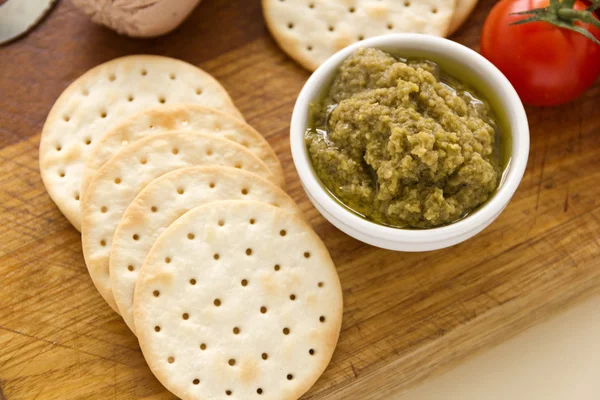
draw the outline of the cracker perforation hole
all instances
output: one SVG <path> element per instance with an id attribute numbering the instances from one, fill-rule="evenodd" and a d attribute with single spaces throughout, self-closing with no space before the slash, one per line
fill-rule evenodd
<path id="1" fill-rule="evenodd" d="M 195 237 L 196 236 L 192 233 L 188 233 L 187 237 L 189 240 L 193 240 Z"/>
<path id="2" fill-rule="evenodd" d="M 365 36 L 364 38 L 364 34 L 363 36 L 362 34 L 358 36 L 358 40 L 360 41 L 364 40 Z"/>
<path id="3" fill-rule="evenodd" d="M 196 88 L 195 92 L 197 95 L 201 95 L 202 93 L 202 89 L 200 88 Z"/>
<path id="4" fill-rule="evenodd" d="M 306 257 L 307 259 L 310 258 L 311 255 L 310 252 L 306 251 L 306 253 L 305 251 L 303 255 L 305 259 Z"/>
<path id="5" fill-rule="evenodd" d="M 108 209 L 107 208 L 106 206 L 102 206 L 101 208 L 101 212 L 104 213 L 106 213 Z"/>
<path id="6" fill-rule="evenodd" d="M 191 278 L 189 282 L 191 286 L 196 285 L 197 282 L 196 279 L 192 278 L 192 280 Z"/>
<path id="7" fill-rule="evenodd" d="M 316 285 L 320 288 L 322 288 L 324 286 L 324 282 L 320 282 Z"/>
<path id="8" fill-rule="evenodd" d="M 289 298 L 290 298 L 291 301 L 295 301 L 296 300 L 296 296 L 295 294 L 291 294 Z"/>
<path id="9" fill-rule="evenodd" d="M 59 173 L 59 177 L 64 178 L 66 175 L 64 171 L 60 171 Z"/>
<path id="10" fill-rule="evenodd" d="M 70 116 L 66 115 L 65 116 L 64 114 L 63 119 L 65 122 L 69 122 L 70 120 Z"/>
<path id="11" fill-rule="evenodd" d="M 430 11 L 434 14 L 437 14 L 438 13 L 438 9 L 436 8 L 434 8 Z"/>
<path id="12" fill-rule="evenodd" d="M 134 100 L 134 96 L 132 95 L 128 95 L 128 96 L 127 98 L 128 102 L 132 102 Z"/>
<path id="13" fill-rule="evenodd" d="M 213 303 L 216 307 L 220 307 L 221 305 L 222 304 L 220 299 L 215 299 Z"/>
<path id="14" fill-rule="evenodd" d="M 257 388 L 257 394 L 262 395 L 263 391 L 263 389 L 261 388 Z"/>
<path id="15" fill-rule="evenodd" d="M 114 179 L 114 183 L 116 184 L 120 184 L 121 182 L 121 178 L 118 178 L 118 177 Z"/>
<path id="16" fill-rule="evenodd" d="M 331 24 L 328 28 L 328 29 L 330 32 L 334 32 L 335 31 L 335 27 L 332 25 Z"/>
<path id="17" fill-rule="evenodd" d="M 128 265 L 127 269 L 129 270 L 127 271 L 133 272 L 134 270 L 134 269 L 133 265 Z"/>
<path id="18" fill-rule="evenodd" d="M 289 328 L 285 327 L 282 331 L 284 335 L 289 335 L 291 331 Z"/>
<path id="19" fill-rule="evenodd" d="M 62 150 L 62 146 L 60 145 L 56 145 L 56 151 L 61 151 Z"/>
<path id="20" fill-rule="evenodd" d="M 86 145 L 90 145 L 92 142 L 91 138 L 87 137 L 88 138 L 85 138 L 84 142 Z"/>
<path id="21" fill-rule="evenodd" d="M 242 164 L 238 162 L 238 163 L 235 164 L 235 168 L 240 169 L 242 168 Z"/>
<path id="22" fill-rule="evenodd" d="M 188 313 L 184 313 L 183 315 L 182 313 L 182 318 L 183 320 L 187 320 L 189 319 L 189 315 Z"/>
<path id="23" fill-rule="evenodd" d="M 263 360 L 267 360 L 268 358 L 268 354 L 266 353 L 262 353 L 261 357 Z"/>
<path id="24" fill-rule="evenodd" d="M 310 9 L 314 9 L 315 7 L 315 3 L 311 3 L 313 2 L 309 3 L 309 7 Z"/>
<path id="25" fill-rule="evenodd" d="M 171 73 L 170 72 L 169 77 L 171 80 L 175 80 L 176 79 L 176 75 L 175 73 Z"/>
<path id="26" fill-rule="evenodd" d="M 242 195 L 247 195 L 249 193 L 248 189 L 245 188 L 241 190 Z"/>
<path id="27" fill-rule="evenodd" d="M 208 156 L 212 156 L 213 154 L 213 153 L 212 149 L 207 149 L 206 151 L 206 155 Z"/>
<path id="28" fill-rule="evenodd" d="M 160 96 L 158 99 L 159 103 L 164 104 L 166 102 L 166 98 L 164 96 Z"/>
<path id="29" fill-rule="evenodd" d="M 209 185 L 210 188 L 214 188 L 215 187 L 215 183 L 214 182 L 210 182 Z"/>
<path id="30" fill-rule="evenodd" d="M 157 213 L 158 209 L 156 206 L 152 206 L 151 208 L 151 212 L 155 213 L 156 211 Z"/>
<path id="31" fill-rule="evenodd" d="M 174 357 L 170 356 L 172 357 L 168 357 L 168 363 L 170 363 L 170 364 L 174 363 L 175 360 Z"/>
<path id="32" fill-rule="evenodd" d="M 142 69 L 140 72 L 140 73 L 142 76 L 146 76 L 148 73 L 146 69 Z"/>
<path id="33" fill-rule="evenodd" d="M 153 296 L 155 297 L 159 297 L 160 295 L 160 291 L 156 290 L 153 291 Z"/>
<path id="34" fill-rule="evenodd" d="M 411 2 L 409 1 L 405 1 L 404 4 L 405 7 L 409 7 L 411 6 Z"/>
<path id="35" fill-rule="evenodd" d="M 140 236 L 138 234 L 134 234 L 132 237 L 133 240 L 135 241 L 139 240 Z"/>
<path id="36" fill-rule="evenodd" d="M 315 350 L 313 349 L 309 349 L 309 353 L 311 356 L 315 355 Z"/>
<path id="37" fill-rule="evenodd" d="M 177 148 L 173 148 L 172 150 L 172 154 L 177 155 L 179 153 L 179 149 Z"/>
<path id="38" fill-rule="evenodd" d="M 236 360 L 234 359 L 229 359 L 228 362 L 229 366 L 235 366 L 236 362 Z"/>
<path id="39" fill-rule="evenodd" d="M 247 279 L 243 279 L 241 282 L 241 284 L 244 288 L 245 287 L 248 285 L 248 281 Z"/>
<path id="40" fill-rule="evenodd" d="M 110 74 L 108 78 L 109 81 L 111 82 L 115 81 L 116 77 L 115 74 Z"/>
<path id="41" fill-rule="evenodd" d="M 232 330 L 235 335 L 238 335 L 241 331 L 242 330 L 238 327 L 234 327 L 233 330 Z"/>
<path id="42" fill-rule="evenodd" d="M 251 248 L 247 248 L 245 252 L 246 255 L 248 256 L 252 255 L 252 250 Z"/>
<path id="43" fill-rule="evenodd" d="M 106 118 L 108 114 L 107 113 L 106 111 L 101 111 L 100 116 L 102 118 Z"/>
<path id="44" fill-rule="evenodd" d="M 351 8 L 350 6 L 348 10 L 350 13 L 354 13 L 356 12 L 356 8 L 351 6 Z"/>
<path id="45" fill-rule="evenodd" d="M 275 271 L 279 271 L 281 268 L 279 264 L 275 264 L 277 265 L 274 265 L 274 269 Z"/>
<path id="46" fill-rule="evenodd" d="M 222 226 L 226 225 L 225 224 L 224 220 L 219 220 L 218 223 L 218 225 L 222 227 Z"/>
<path id="47" fill-rule="evenodd" d="M 154 329 L 156 333 L 157 331 L 157 333 L 161 331 L 161 327 L 159 326 L 155 326 Z"/>
<path id="48" fill-rule="evenodd" d="M 167 263 L 167 264 L 171 263 L 171 259 L 170 257 L 166 257 L 165 259 L 165 263 Z"/>
<path id="49" fill-rule="evenodd" d="M 288 29 L 292 29 L 294 28 L 294 24 L 290 22 L 290 23 L 287 24 Z"/>
<path id="50" fill-rule="evenodd" d="M 313 46 L 311 45 L 309 45 L 306 47 L 307 51 L 312 51 L 313 50 Z"/>
<path id="51" fill-rule="evenodd" d="M 207 346 L 205 343 L 201 343 L 203 344 L 200 344 L 200 348 L 202 351 L 206 350 Z"/>
<path id="52" fill-rule="evenodd" d="M 232 395 L 232 391 L 230 390 L 226 390 L 226 392 L 225 392 L 227 396 L 231 396 Z"/>
<path id="53" fill-rule="evenodd" d="M 267 308 L 264 306 L 263 305 L 260 309 L 260 311 L 262 314 L 266 314 L 267 312 Z"/>
<path id="54" fill-rule="evenodd" d="M 394 27 L 395 26 L 391 23 L 389 23 L 388 22 L 387 27 L 388 30 L 392 30 Z"/>
<path id="55" fill-rule="evenodd" d="M 177 193 L 181 195 L 184 193 L 184 189 L 180 187 L 177 189 Z"/>
<path id="56" fill-rule="evenodd" d="M 80 196 L 79 192 L 75 192 L 74 197 L 75 200 L 78 201 L 80 200 Z"/>
<path id="57" fill-rule="evenodd" d="M 325 316 L 320 316 L 319 319 L 320 322 L 323 323 L 327 320 L 326 319 Z"/>
<path id="58" fill-rule="evenodd" d="M 83 89 L 82 91 L 82 95 L 84 96 L 88 96 L 89 94 L 89 90 L 87 89 Z"/>
<path id="59" fill-rule="evenodd" d="M 256 221 L 254 218 L 251 218 L 249 221 L 250 224 L 253 225 L 257 222 Z"/>
<path id="60" fill-rule="evenodd" d="M 213 256 L 214 260 L 219 260 L 220 256 L 218 253 L 215 253 Z"/>
<path id="61" fill-rule="evenodd" d="M 100 244 L 103 248 L 104 247 L 106 246 L 106 242 L 103 238 L 100 242 Z"/>
<path id="62" fill-rule="evenodd" d="M 193 384 L 196 385 L 198 385 L 200 382 L 200 380 L 196 378 L 196 379 L 193 380 Z"/>
<path id="63" fill-rule="evenodd" d="M 283 229 L 282 229 L 280 232 L 280 236 L 284 237 L 285 235 L 286 237 L 287 231 Z"/>

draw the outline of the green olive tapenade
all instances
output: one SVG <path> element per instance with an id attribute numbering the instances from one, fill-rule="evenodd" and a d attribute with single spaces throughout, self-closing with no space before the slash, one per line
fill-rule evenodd
<path id="1" fill-rule="evenodd" d="M 442 81 L 439 67 L 432 62 L 421 60 L 402 60 L 378 49 L 358 49 L 342 64 L 328 91 L 320 102 L 311 106 L 311 122 L 306 134 L 306 143 L 314 170 L 328 190 L 347 207 L 374 222 L 400 228 L 430 228 L 449 224 L 463 217 L 488 200 L 499 184 L 501 172 L 496 120 L 488 102 L 474 96 L 473 91 L 458 81 L 448 77 Z"/>

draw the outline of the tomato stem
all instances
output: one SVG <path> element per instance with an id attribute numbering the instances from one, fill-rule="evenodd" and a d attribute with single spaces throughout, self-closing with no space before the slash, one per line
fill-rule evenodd
<path id="1" fill-rule="evenodd" d="M 600 7 L 600 0 L 593 0 L 592 5 L 585 10 L 574 10 L 575 0 L 550 0 L 549 6 L 545 8 L 541 8 L 510 14 L 513 15 L 525 15 L 529 17 L 509 24 L 514 25 L 526 24 L 533 22 L 546 22 L 563 29 L 574 31 L 583 35 L 600 46 L 600 40 L 588 31 L 575 23 L 577 21 L 586 23 L 594 26 L 600 28 L 600 21 L 592 12 Z"/>

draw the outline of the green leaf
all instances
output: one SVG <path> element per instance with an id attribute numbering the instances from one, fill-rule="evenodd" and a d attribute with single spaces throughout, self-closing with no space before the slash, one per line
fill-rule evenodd
<path id="1" fill-rule="evenodd" d="M 547 9 L 545 8 L 537 8 L 539 9 L 534 9 L 526 11 L 512 13 L 509 15 L 538 15 L 542 14 L 547 13 Z"/>
<path id="2" fill-rule="evenodd" d="M 562 7 L 567 8 L 565 7 L 572 8 L 573 8 L 575 3 L 575 0 L 564 0 L 562 3 Z"/>
<path id="3" fill-rule="evenodd" d="M 597 44 L 600 45 L 600 41 L 593 35 L 590 32 L 583 28 L 579 26 L 575 25 L 570 25 L 566 24 L 568 25 L 562 26 L 562 28 L 577 32 L 583 35 Z"/>
<path id="4" fill-rule="evenodd" d="M 538 18 L 539 17 L 533 16 L 535 17 L 532 17 L 520 20 L 509 24 L 510 25 L 519 25 L 534 22 L 538 22 L 543 21 Z"/>

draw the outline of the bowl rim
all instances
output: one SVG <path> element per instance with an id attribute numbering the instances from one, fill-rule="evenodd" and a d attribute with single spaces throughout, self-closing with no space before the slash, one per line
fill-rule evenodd
<path id="1" fill-rule="evenodd" d="M 490 62 L 474 50 L 450 40 L 430 35 L 409 33 L 399 33 L 374 37 L 353 44 L 339 51 L 323 63 L 308 79 L 297 98 L 293 111 L 290 128 L 290 143 L 293 160 L 303 185 L 311 200 L 315 201 L 340 221 L 369 236 L 384 238 L 389 241 L 401 241 L 411 243 L 418 243 L 445 240 L 472 231 L 500 213 L 510 200 L 522 179 L 527 164 L 529 149 L 529 127 L 524 107 L 516 91 L 506 77 Z M 304 139 L 305 132 L 308 122 L 308 114 L 309 104 L 322 90 L 338 67 L 354 50 L 367 47 L 380 48 L 386 50 L 394 49 L 400 52 L 404 49 L 414 49 L 424 53 L 430 53 L 441 59 L 446 58 L 457 64 L 477 73 L 486 86 L 494 87 L 500 106 L 507 115 L 512 137 L 511 159 L 505 169 L 504 178 L 494 196 L 473 214 L 453 223 L 441 227 L 424 229 L 407 229 L 390 227 L 366 220 L 348 209 L 333 198 L 322 185 L 313 170 Z"/>

